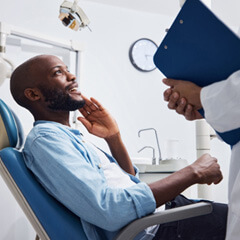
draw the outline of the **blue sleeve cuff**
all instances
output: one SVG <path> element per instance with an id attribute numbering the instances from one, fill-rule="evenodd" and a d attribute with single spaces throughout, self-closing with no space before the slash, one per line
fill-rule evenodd
<path id="1" fill-rule="evenodd" d="M 133 165 L 135 172 L 135 177 L 139 179 L 139 170 L 136 166 L 136 165 L 133 164 Z"/>
<path id="2" fill-rule="evenodd" d="M 131 197 L 134 203 L 136 210 L 137 217 L 140 218 L 154 212 L 156 208 L 156 202 L 152 192 L 148 185 L 145 183 L 141 182 L 136 185 L 132 187 L 127 188 L 126 190 Z"/>

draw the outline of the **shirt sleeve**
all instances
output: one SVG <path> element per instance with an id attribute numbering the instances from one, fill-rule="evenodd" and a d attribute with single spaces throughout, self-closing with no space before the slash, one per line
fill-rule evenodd
<path id="1" fill-rule="evenodd" d="M 224 132 L 228 131 L 233 130 L 240 127 L 240 109 L 239 105 L 240 101 L 240 70 L 231 75 L 228 79 L 218 82 L 202 88 L 201 93 L 201 100 L 205 113 L 205 117 L 207 121 L 213 128 L 219 132 Z"/>
<path id="2" fill-rule="evenodd" d="M 27 149 L 24 150 L 26 163 L 47 191 L 64 205 L 77 215 L 82 219 L 96 226 L 109 231 L 114 231 L 118 230 L 130 222 L 153 212 L 156 208 L 156 204 L 152 192 L 146 183 L 139 183 L 131 187 L 125 189 L 117 188 L 109 188 L 105 178 L 100 167 L 99 168 L 89 161 L 88 153 L 84 150 L 80 151 L 74 146 L 73 142 L 64 135 L 51 133 L 36 138 Z"/>

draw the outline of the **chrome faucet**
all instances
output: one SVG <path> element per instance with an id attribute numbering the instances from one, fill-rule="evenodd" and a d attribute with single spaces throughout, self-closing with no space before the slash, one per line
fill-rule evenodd
<path id="1" fill-rule="evenodd" d="M 138 153 L 147 148 L 151 148 L 153 151 L 152 164 L 152 165 L 156 165 L 156 160 L 155 153 L 155 149 L 153 147 L 149 146 L 146 146 L 142 148 L 138 151 Z"/>
<path id="2" fill-rule="evenodd" d="M 138 137 L 140 137 L 140 133 L 143 131 L 153 130 L 155 133 L 156 140 L 159 154 L 159 159 L 158 157 L 159 163 L 162 159 L 161 155 L 160 146 L 159 144 L 157 132 L 155 128 L 145 128 L 147 129 L 142 129 L 138 131 Z"/>

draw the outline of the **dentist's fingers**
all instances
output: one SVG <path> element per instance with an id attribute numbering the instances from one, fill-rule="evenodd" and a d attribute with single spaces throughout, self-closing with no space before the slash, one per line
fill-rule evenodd
<path id="1" fill-rule="evenodd" d="M 201 119 L 203 118 L 201 114 L 196 110 L 195 110 L 193 106 L 189 104 L 188 103 L 185 109 L 185 113 L 184 115 L 186 119 L 192 121 L 192 120 Z"/>
<path id="2" fill-rule="evenodd" d="M 191 120 L 192 118 L 193 113 L 193 109 L 192 105 L 188 104 L 186 108 L 185 114 L 185 118 L 188 120 Z"/>
<path id="3" fill-rule="evenodd" d="M 164 100 L 168 102 L 170 97 L 172 93 L 172 92 L 171 88 L 169 88 L 165 90 L 163 94 L 164 98 Z"/>
<path id="4" fill-rule="evenodd" d="M 179 102 L 178 100 L 178 105 L 176 107 L 176 111 L 178 114 L 185 115 L 185 111 L 187 104 L 187 103 L 186 99 L 182 98 L 181 98 Z"/>
<path id="5" fill-rule="evenodd" d="M 162 80 L 164 84 L 166 84 L 168 86 L 172 87 L 178 84 L 179 80 L 169 79 L 170 78 L 166 78 Z"/>
<path id="6" fill-rule="evenodd" d="M 183 98 L 179 100 L 179 94 L 177 93 L 173 93 L 172 89 L 170 88 L 169 88 L 165 90 L 163 94 L 164 96 L 164 100 L 168 102 L 169 102 L 168 107 L 171 109 L 175 109 L 177 113 L 184 115 L 186 106 L 187 106 L 187 102 L 186 99 Z"/>
<path id="7" fill-rule="evenodd" d="M 171 109 L 176 109 L 179 98 L 179 94 L 176 92 L 175 92 L 169 97 L 168 108 Z"/>

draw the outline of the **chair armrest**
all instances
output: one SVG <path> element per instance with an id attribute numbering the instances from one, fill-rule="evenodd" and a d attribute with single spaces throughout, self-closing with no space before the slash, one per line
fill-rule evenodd
<path id="1" fill-rule="evenodd" d="M 154 225 L 159 224 L 176 221 L 184 219 L 198 216 L 208 214 L 212 212 L 212 207 L 211 203 L 201 202 L 193 204 L 192 204 L 175 208 L 166 210 L 160 212 L 154 213 L 150 215 L 136 220 L 132 222 L 128 225 L 122 229 L 115 239 L 116 240 L 133 240 L 135 236 L 146 228 Z"/>

